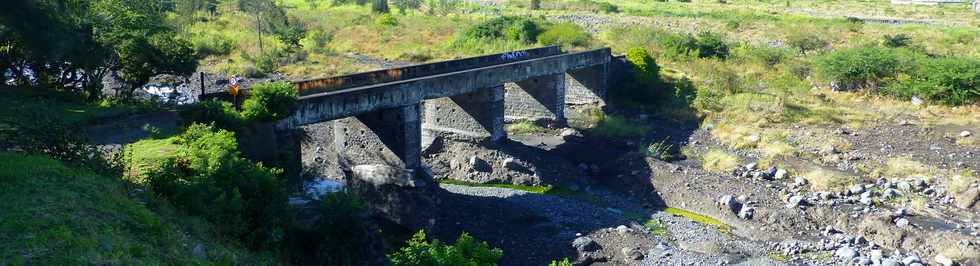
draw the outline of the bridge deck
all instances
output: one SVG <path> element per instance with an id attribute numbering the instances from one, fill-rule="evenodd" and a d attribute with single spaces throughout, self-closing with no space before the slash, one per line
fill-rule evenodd
<path id="1" fill-rule="evenodd" d="M 294 128 L 302 125 L 321 122 L 370 112 L 381 109 L 417 104 L 424 100 L 464 94 L 497 85 L 524 80 L 540 76 L 564 73 L 568 71 L 609 63 L 611 56 L 610 49 L 605 48 L 570 54 L 561 54 L 445 73 L 356 87 L 333 90 L 300 96 L 300 106 L 294 115 L 279 122 L 278 128 Z"/>

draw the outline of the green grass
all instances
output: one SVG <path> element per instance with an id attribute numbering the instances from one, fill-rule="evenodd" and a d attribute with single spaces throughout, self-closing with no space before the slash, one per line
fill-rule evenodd
<path id="1" fill-rule="evenodd" d="M 47 157 L 0 152 L 0 211 L 0 251 L 0 264 L 25 265 L 85 265 L 102 264 L 125 265 L 189 265 L 276 263 L 271 260 L 259 263 L 247 252 L 209 234 L 188 234 L 182 231 L 189 224 L 174 224 L 168 218 L 157 214 L 127 196 L 126 186 L 117 179 L 98 175 L 86 170 L 72 168 Z M 198 258 L 191 255 L 193 248 L 199 243 L 207 247 L 205 257 Z M 201 232 L 209 231 L 205 227 Z"/>
<path id="2" fill-rule="evenodd" d="M 124 150 L 123 157 L 125 168 L 125 176 L 134 182 L 141 183 L 145 177 L 144 174 L 148 171 L 160 166 L 165 161 L 175 157 L 175 153 L 178 147 L 174 142 L 174 137 L 162 139 L 146 139 L 127 145 Z"/>
<path id="3" fill-rule="evenodd" d="M 538 125 L 531 121 L 525 120 L 521 120 L 515 123 L 509 124 L 506 127 L 506 131 L 510 134 L 536 134 L 545 133 L 549 130 Z"/>
<path id="4" fill-rule="evenodd" d="M 717 227 L 721 231 L 727 233 L 731 232 L 731 226 L 724 223 L 716 219 L 710 217 L 685 210 L 671 207 L 667 207 L 662 211 L 675 215 L 684 217 L 692 221 L 703 224 Z"/>

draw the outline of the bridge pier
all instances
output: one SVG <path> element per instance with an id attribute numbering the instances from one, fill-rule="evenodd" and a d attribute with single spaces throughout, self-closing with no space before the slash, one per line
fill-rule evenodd
<path id="1" fill-rule="evenodd" d="M 420 104 L 404 106 L 377 110 L 352 117 L 334 120 L 334 139 L 335 145 L 343 160 L 347 160 L 350 165 L 375 164 L 383 164 L 395 167 L 411 169 L 418 169 L 421 165 L 420 153 L 421 155 Z"/>
<path id="2" fill-rule="evenodd" d="M 565 74 L 558 74 L 535 77 L 525 80 L 507 84 L 506 99 L 506 116 L 508 120 L 515 119 L 521 119 L 538 120 L 545 119 L 554 121 L 560 124 L 565 124 Z"/>
<path id="3" fill-rule="evenodd" d="M 481 141 L 495 142 L 506 138 L 506 132 L 504 128 L 504 85 L 498 85 L 465 94 L 429 100 L 425 101 L 424 122 L 422 126 L 424 138 L 433 138 L 437 135 L 444 134 L 451 134 L 456 137 L 472 138 Z"/>
<path id="4" fill-rule="evenodd" d="M 570 104 L 591 104 L 606 105 L 608 102 L 609 63 L 602 64 L 575 70 L 568 70 L 566 82 L 566 102 Z"/>

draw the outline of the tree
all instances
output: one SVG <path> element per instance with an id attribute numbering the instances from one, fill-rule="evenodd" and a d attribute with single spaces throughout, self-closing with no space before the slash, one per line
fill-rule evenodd
<path id="1" fill-rule="evenodd" d="M 389 8 L 387 0 L 373 0 L 372 3 L 372 11 L 376 13 L 381 13 L 381 14 L 390 12 L 390 8 Z"/>

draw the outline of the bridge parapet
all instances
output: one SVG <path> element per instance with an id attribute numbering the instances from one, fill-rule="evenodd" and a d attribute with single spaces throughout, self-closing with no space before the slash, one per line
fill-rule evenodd
<path id="1" fill-rule="evenodd" d="M 301 95 L 307 95 L 368 85 L 415 78 L 495 65 L 521 61 L 562 54 L 559 46 L 549 46 L 543 47 L 460 59 L 414 65 L 332 77 L 297 81 L 293 82 Z"/>

